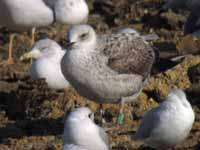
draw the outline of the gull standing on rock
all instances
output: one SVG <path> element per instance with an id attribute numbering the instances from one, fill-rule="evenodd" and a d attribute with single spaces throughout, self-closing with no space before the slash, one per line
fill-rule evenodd
<path id="1" fill-rule="evenodd" d="M 155 56 L 154 51 L 149 44 L 148 44 L 141 38 L 128 33 L 105 35 L 99 38 L 96 35 L 95 31 L 91 26 L 87 25 L 76 25 L 71 28 L 69 32 L 69 38 L 70 46 L 66 49 L 68 50 L 65 54 L 63 58 L 61 63 L 61 67 L 63 74 L 73 87 L 83 96 L 90 100 L 100 103 L 121 103 L 121 107 L 118 119 L 118 123 L 121 124 L 123 119 L 123 115 L 122 111 L 124 102 L 135 101 L 140 93 L 150 74 L 151 69 L 154 62 Z"/>
<path id="2" fill-rule="evenodd" d="M 52 40 L 48 39 L 44 39 L 36 42 L 33 46 L 30 52 L 26 53 L 20 58 L 21 60 L 26 59 L 33 58 L 34 60 L 31 66 L 30 71 L 30 75 L 32 79 L 36 79 L 43 78 L 45 79 L 48 85 L 51 89 L 64 89 L 69 87 L 69 83 L 68 82 L 65 78 L 62 73 L 60 63 L 61 65 L 61 60 L 64 55 L 66 51 L 62 49 L 58 43 Z"/>
<path id="3" fill-rule="evenodd" d="M 177 144 L 183 141 L 189 134 L 193 124 L 195 117 L 193 110 L 190 103 L 187 101 L 185 93 L 181 90 L 177 89 L 173 89 L 169 94 L 165 101 L 159 105 L 159 106 L 152 109 L 146 113 L 139 127 L 134 136 L 135 141 L 136 140 L 142 140 L 148 145 L 154 148 L 163 149 L 168 148 L 172 148 Z"/>
<path id="4" fill-rule="evenodd" d="M 9 28 L 11 30 L 19 32 L 23 32 L 31 29 L 35 27 L 39 27 L 46 26 L 52 23 L 54 19 L 52 10 L 41 0 L 0 0 L 0 26 Z M 12 47 L 15 34 L 11 34 L 10 36 L 9 49 L 9 56 L 7 62 L 9 64 L 13 64 L 12 51 Z M 32 42 L 33 40 L 33 36 L 32 36 Z M 33 31 L 32 34 L 35 30 L 31 30 Z"/>
<path id="5" fill-rule="evenodd" d="M 17 32 L 25 32 L 32 29 L 32 34 L 31 45 L 33 44 L 35 39 L 34 35 L 35 31 L 35 28 L 42 27 L 44 27 L 50 25 L 54 22 L 58 22 L 66 24 L 78 24 L 86 20 L 87 20 L 88 14 L 89 12 L 88 7 L 85 1 L 86 0 L 30 0 L 0 0 L 0 26 L 2 27 L 6 27 L 11 30 Z M 9 64 L 13 64 L 14 62 L 12 56 L 12 47 L 15 34 L 11 34 L 10 36 L 9 49 L 9 55 L 8 59 L 6 63 Z"/>
<path id="6" fill-rule="evenodd" d="M 64 127 L 64 131 L 63 138 L 65 147 L 69 148 L 64 150 L 109 150 L 108 139 L 107 135 L 103 128 L 100 127 L 93 122 L 94 118 L 94 114 L 93 113 L 89 108 L 85 107 L 81 107 L 76 109 L 70 113 L 65 123 Z"/>

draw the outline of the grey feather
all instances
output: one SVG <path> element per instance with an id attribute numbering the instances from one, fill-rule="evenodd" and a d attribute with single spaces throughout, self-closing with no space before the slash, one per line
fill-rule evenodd
<path id="1" fill-rule="evenodd" d="M 141 122 L 139 127 L 137 131 L 134 135 L 133 138 L 136 140 L 144 140 L 150 138 L 152 133 L 156 127 L 160 122 L 161 117 L 160 119 L 159 114 L 160 113 L 162 112 L 159 112 L 159 108 L 154 108 L 152 109 L 146 113 Z"/>
<path id="2" fill-rule="evenodd" d="M 68 6 L 70 7 L 68 8 L 63 7 L 65 6 L 71 2 L 72 1 L 66 0 L 0 0 L 0 26 L 6 27 L 17 32 L 30 30 L 30 29 L 34 28 L 47 26 L 52 24 L 54 21 L 59 22 L 64 24 L 68 24 L 81 23 L 81 22 L 86 20 L 87 18 L 88 12 L 88 8 L 86 2 L 83 0 L 76 0 L 75 3 L 79 5 Z M 58 15 L 60 18 L 64 18 L 69 20 L 71 21 L 66 22 L 62 20 L 58 19 Z M 72 6 L 73 8 L 72 10 L 76 9 L 76 11 L 72 11 L 70 11 Z M 80 14 L 76 13 L 80 11 L 81 12 Z M 59 2 L 59 4 L 64 4 L 62 5 L 58 5 Z"/>
<path id="3" fill-rule="evenodd" d="M 108 147 L 109 147 L 109 142 L 107 134 L 103 128 L 99 127 L 99 132 L 100 136 L 104 142 L 105 142 Z"/>
<path id="4" fill-rule="evenodd" d="M 87 148 L 77 145 L 73 144 L 66 144 L 63 146 L 63 150 L 89 150 Z"/>
<path id="5" fill-rule="evenodd" d="M 162 149 L 175 146 L 176 144 L 181 142 L 182 141 L 188 136 L 193 124 L 195 116 L 191 106 L 187 99 L 185 94 L 182 90 L 178 89 L 173 89 L 168 95 L 165 101 L 163 102 L 158 106 L 152 109 L 145 114 L 140 124 L 140 125 L 133 138 L 136 140 L 142 140 L 148 145 L 154 148 L 157 148 Z"/>

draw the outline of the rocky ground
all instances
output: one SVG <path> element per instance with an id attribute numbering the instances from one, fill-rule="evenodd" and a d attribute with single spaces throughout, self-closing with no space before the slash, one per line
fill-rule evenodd
<path id="1" fill-rule="evenodd" d="M 198 55 L 200 48 L 200 39 L 190 35 L 184 36 L 183 31 L 183 25 L 188 15 L 188 11 L 178 11 L 174 12 L 170 11 L 164 12 L 160 10 L 164 1 L 158 0 L 102 0 L 102 3 L 95 3 L 91 0 L 89 1 L 91 12 L 89 19 L 89 23 L 94 27 L 98 34 L 113 32 L 122 27 L 133 27 L 138 30 L 141 34 L 156 33 L 160 38 L 156 41 L 151 43 L 158 55 L 149 83 L 140 95 L 137 102 L 133 104 L 126 104 L 125 109 L 125 122 L 118 131 L 108 131 L 111 149 L 128 150 L 138 150 L 151 149 L 138 142 L 132 141 L 125 133 L 136 130 L 139 122 L 146 111 L 155 106 L 164 99 L 171 87 L 177 87 L 185 90 L 190 101 L 196 113 L 196 119 L 190 135 L 185 141 L 177 146 L 177 149 L 184 150 L 200 150 L 200 104 L 199 100 L 200 84 L 200 56 Z M 26 33 L 18 35 L 14 43 L 14 52 L 15 64 L 8 66 L 3 64 L 0 68 L 0 150 L 58 150 L 62 149 L 62 137 L 64 118 L 73 107 L 86 106 L 86 102 L 82 96 L 81 98 L 71 87 L 67 92 L 51 90 L 47 87 L 45 81 L 41 79 L 36 81 L 31 80 L 27 71 L 31 62 L 20 62 L 19 58 L 22 54 L 30 49 L 30 35 Z M 41 39 L 47 37 L 54 39 L 63 45 L 65 42 L 66 35 L 69 27 L 56 24 L 48 28 L 37 30 L 36 39 Z M 115 123 L 119 106 L 108 104 L 103 106 L 106 122 L 104 126 L 109 127 Z M 5 29 L 0 29 L 0 61 L 7 59 L 7 54 L 9 31 Z M 99 121 L 99 105 L 89 101 L 89 106 L 95 113 L 95 119 L 98 124 Z M 181 55 L 185 55 L 184 58 L 178 59 L 176 58 Z"/>

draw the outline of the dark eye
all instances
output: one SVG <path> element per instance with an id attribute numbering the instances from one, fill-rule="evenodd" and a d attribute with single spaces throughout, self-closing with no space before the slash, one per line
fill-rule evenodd
<path id="1" fill-rule="evenodd" d="M 87 115 L 89 116 L 88 117 L 91 119 L 93 119 L 93 114 L 91 113 Z"/>
<path id="2" fill-rule="evenodd" d="M 85 39 L 86 38 L 88 34 L 86 33 L 82 34 L 80 37 L 82 38 L 80 39 Z"/>
<path id="3" fill-rule="evenodd" d="M 73 7 L 74 3 L 72 1 L 69 3 L 71 7 L 72 5 Z"/>
<path id="4" fill-rule="evenodd" d="M 47 47 L 49 46 L 45 46 L 40 49 L 42 50 L 49 48 Z"/>

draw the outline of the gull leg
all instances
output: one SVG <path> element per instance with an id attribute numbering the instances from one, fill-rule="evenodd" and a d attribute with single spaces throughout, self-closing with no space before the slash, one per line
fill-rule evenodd
<path id="1" fill-rule="evenodd" d="M 31 33 L 31 47 L 35 42 L 35 34 L 36 28 L 32 28 Z"/>
<path id="2" fill-rule="evenodd" d="M 9 53 L 7 54 L 9 54 L 7 62 L 7 64 L 14 64 L 14 61 L 12 56 L 13 44 L 14 39 L 15 35 L 16 34 L 12 34 L 10 35 L 9 44 Z"/>
<path id="3" fill-rule="evenodd" d="M 124 121 L 124 112 L 123 114 L 124 104 L 126 102 L 133 102 L 137 101 L 137 97 L 138 97 L 142 90 L 142 87 L 139 91 L 131 96 L 127 97 L 122 97 L 121 99 L 120 106 L 120 110 L 117 121 L 118 125 L 122 125 Z"/>
<path id="4" fill-rule="evenodd" d="M 122 125 L 124 122 L 124 115 L 123 110 L 124 106 L 124 102 L 125 101 L 121 100 L 120 105 L 120 110 L 118 115 L 117 122 L 118 125 Z"/>
<path id="5" fill-rule="evenodd" d="M 63 108 L 61 109 L 64 109 L 66 103 L 65 99 L 68 89 L 66 87 L 63 92 L 63 93 L 62 97 L 63 95 L 62 99 L 61 104 Z"/>
<path id="6" fill-rule="evenodd" d="M 101 125 L 103 125 L 105 123 L 104 114 L 105 113 L 103 109 L 103 104 L 100 104 L 100 108 L 99 109 L 100 113 Z"/>
<path id="7" fill-rule="evenodd" d="M 36 28 L 34 28 L 36 27 L 32 28 L 31 33 L 31 41 L 30 46 L 32 47 L 35 42 L 35 34 Z M 31 59 L 30 63 L 32 64 L 33 63 L 33 59 Z"/>
<path id="8" fill-rule="evenodd" d="M 14 61 L 12 56 L 13 42 L 15 35 L 16 34 L 11 34 L 9 37 L 9 43 L 8 54 L 8 58 L 6 62 L 2 62 L 0 65 L 5 64 L 9 65 L 14 64 Z"/>

